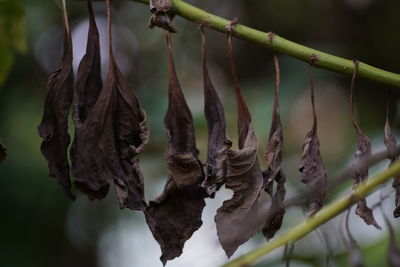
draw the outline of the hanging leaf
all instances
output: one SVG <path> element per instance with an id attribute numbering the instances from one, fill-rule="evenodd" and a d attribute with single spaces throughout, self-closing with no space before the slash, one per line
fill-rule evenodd
<path id="1" fill-rule="evenodd" d="M 263 178 L 257 156 L 257 141 L 251 121 L 251 116 L 239 88 L 232 48 L 232 30 L 228 31 L 228 52 L 232 76 L 234 82 L 238 113 L 238 124 L 239 150 L 231 149 L 227 150 L 228 169 L 226 180 L 226 188 L 233 190 L 233 196 L 231 199 L 224 201 L 222 206 L 218 209 L 215 218 L 218 238 L 228 258 L 235 252 L 238 247 L 244 243 L 260 229 L 263 222 L 257 218 L 261 211 L 261 201 L 257 201 L 263 184 Z"/>
<path id="2" fill-rule="evenodd" d="M 322 208 L 325 196 L 327 175 L 319 149 L 320 145 L 317 133 L 317 122 L 315 106 L 314 91 L 314 86 L 311 74 L 312 65 L 310 65 L 309 70 L 311 90 L 311 99 L 313 114 L 313 125 L 311 131 L 306 135 L 302 150 L 302 154 L 299 165 L 299 170 L 301 173 L 301 180 L 307 187 L 310 193 L 308 198 L 309 206 L 309 215 L 312 216 Z"/>
<path id="3" fill-rule="evenodd" d="M 204 89 L 204 94 L 205 104 L 204 111 L 208 126 L 208 147 L 207 162 L 205 165 L 205 179 L 202 185 L 210 197 L 214 197 L 215 194 L 225 182 L 225 178 L 227 173 L 227 167 L 226 150 L 231 147 L 231 140 L 227 137 L 226 128 L 226 124 L 224 114 L 224 109 L 219 97 L 210 79 L 207 67 L 206 58 L 206 41 L 204 32 L 201 25 L 202 49 L 202 65 Z"/>
<path id="4" fill-rule="evenodd" d="M 269 139 L 266 151 L 266 161 L 269 166 L 268 170 L 264 174 L 264 190 L 271 196 L 271 206 L 267 213 L 267 219 L 262 231 L 267 240 L 271 239 L 281 227 L 285 213 L 284 201 L 286 192 L 284 185 L 286 180 L 286 176 L 281 169 L 282 153 L 283 138 L 282 131 L 282 126 L 279 111 L 279 99 L 280 77 L 280 72 L 278 59 L 276 55 L 274 55 L 274 59 L 276 75 L 275 82 L 274 104 L 272 116 L 272 122 Z M 275 194 L 273 192 L 273 184 L 274 180 L 277 184 Z"/>
<path id="5" fill-rule="evenodd" d="M 175 33 L 176 29 L 171 25 L 173 17 L 172 9 L 173 7 L 172 0 L 150 0 L 150 11 L 153 13 L 150 19 L 149 26 L 151 29 L 155 27 L 163 28 L 164 29 L 169 32 Z"/>
<path id="6" fill-rule="evenodd" d="M 44 113 L 38 129 L 40 137 L 43 139 L 41 146 L 41 151 L 48 162 L 49 175 L 55 178 L 63 189 L 66 194 L 73 201 L 75 197 L 71 191 L 71 185 L 67 152 L 70 141 L 70 137 L 68 133 L 68 120 L 69 110 L 73 96 L 74 79 L 72 65 L 72 45 L 66 9 L 65 0 L 63 0 L 64 28 L 64 33 L 63 54 L 57 70 L 48 76 L 47 87 L 47 95 L 45 100 Z"/>
<path id="7" fill-rule="evenodd" d="M 387 103 L 386 118 L 384 130 L 384 142 L 388 152 L 388 158 L 391 160 L 390 165 L 394 163 L 399 157 L 399 153 L 397 150 L 397 142 L 392 133 L 392 132 L 389 119 L 389 108 L 390 90 L 388 93 Z M 400 217 L 400 176 L 394 176 L 392 186 L 395 190 L 395 208 L 393 212 L 393 216 L 396 218 Z"/>
<path id="8" fill-rule="evenodd" d="M 160 258 L 163 264 L 181 255 L 184 244 L 202 224 L 201 216 L 205 203 L 204 199 L 207 195 L 201 186 L 204 176 L 201 163 L 198 158 L 198 152 L 195 142 L 195 136 L 192 116 L 178 81 L 172 54 L 171 40 L 170 32 L 166 36 L 167 41 L 169 65 L 169 106 L 164 121 L 168 139 L 166 155 L 167 165 L 170 175 L 167 183 L 162 194 L 156 200 L 151 201 L 145 213 L 147 222 L 155 238 L 161 246 L 162 254 Z"/>
<path id="9" fill-rule="evenodd" d="M 371 144 L 369 139 L 361 130 L 355 118 L 354 109 L 354 92 L 358 70 L 359 61 L 354 61 L 355 66 L 355 70 L 353 74 L 351 85 L 351 93 L 350 98 L 351 108 L 352 122 L 358 134 L 356 146 L 356 151 L 354 161 L 352 167 L 354 172 L 353 177 L 353 188 L 357 188 L 359 184 L 366 181 L 368 177 L 368 166 L 364 163 L 370 161 L 371 155 Z M 355 213 L 361 217 L 367 225 L 374 225 L 377 229 L 381 229 L 375 219 L 373 215 L 373 211 L 367 205 L 365 198 L 361 198 L 357 203 Z"/>
<path id="10" fill-rule="evenodd" d="M 86 53 L 80 63 L 78 70 L 78 76 L 76 86 L 74 102 L 74 112 L 73 116 L 75 127 L 75 135 L 73 144 L 71 150 L 72 174 L 76 177 L 74 184 L 78 189 L 87 194 L 90 199 L 102 199 L 107 195 L 109 187 L 107 180 L 108 177 L 101 173 L 102 169 L 97 167 L 97 164 L 101 164 L 101 160 L 96 160 L 97 150 L 97 144 L 92 141 L 92 137 L 87 134 L 87 128 L 85 122 L 97 100 L 102 88 L 100 49 L 99 36 L 90 0 L 88 1 L 89 25 Z"/>
<path id="11" fill-rule="evenodd" d="M 0 140 L 0 164 L 4 161 L 7 155 L 6 150 L 7 152 L 7 150 L 3 143 L 2 142 L 1 138 Z"/>

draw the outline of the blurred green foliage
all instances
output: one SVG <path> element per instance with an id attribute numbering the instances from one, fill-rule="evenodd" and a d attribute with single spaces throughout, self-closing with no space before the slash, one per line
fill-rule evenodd
<path id="1" fill-rule="evenodd" d="M 26 34 L 26 22 L 25 11 L 19 2 L 12 0 L 4 0 L 0 2 L 0 31 L 1 35 L 0 42 L 0 88 L 4 83 L 14 63 L 14 53 L 25 53 L 27 49 Z"/>

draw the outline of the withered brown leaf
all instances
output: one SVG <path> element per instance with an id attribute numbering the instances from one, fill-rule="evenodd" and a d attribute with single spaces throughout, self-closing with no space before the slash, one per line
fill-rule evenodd
<path id="1" fill-rule="evenodd" d="M 281 168 L 283 139 L 282 130 L 282 126 L 279 111 L 279 99 L 280 77 L 280 71 L 278 57 L 274 54 L 274 59 L 276 75 L 275 80 L 274 104 L 272 116 L 272 121 L 268 144 L 266 150 L 266 161 L 269 166 L 268 170 L 263 173 L 264 179 L 264 188 L 271 198 L 271 206 L 267 213 L 266 222 L 262 230 L 263 234 L 268 240 L 271 239 L 280 228 L 282 224 L 285 213 L 284 201 L 286 192 L 284 185 L 286 180 L 286 177 Z M 275 194 L 273 191 L 273 184 L 274 180 L 277 184 Z"/>
<path id="2" fill-rule="evenodd" d="M 48 163 L 49 175 L 55 178 L 63 189 L 66 194 L 71 200 L 76 199 L 71 190 L 71 185 L 67 152 L 70 141 L 70 137 L 68 133 L 68 121 L 69 109 L 72 102 L 73 94 L 74 80 L 72 64 L 73 55 L 72 54 L 72 45 L 66 9 L 65 0 L 63 0 L 64 28 L 63 54 L 57 70 L 49 75 L 47 83 L 47 93 L 45 101 L 43 117 L 38 127 L 39 136 L 43 139 L 41 146 L 41 151 Z"/>
<path id="3" fill-rule="evenodd" d="M 79 66 L 74 101 L 74 111 L 73 116 L 75 127 L 75 135 L 70 154 L 71 154 L 72 173 L 76 178 L 74 184 L 78 189 L 88 195 L 89 199 L 102 199 L 107 195 L 109 187 L 106 176 L 100 172 L 104 169 L 96 167 L 101 162 L 96 160 L 97 144 L 93 144 L 91 140 L 92 137 L 87 135 L 87 126 L 85 122 L 97 100 L 102 88 L 101 71 L 101 64 L 99 36 L 90 0 L 88 2 L 89 24 L 87 46 L 85 55 L 82 59 Z"/>
<path id="4" fill-rule="evenodd" d="M 207 195 L 201 186 L 204 176 L 201 163 L 198 159 L 198 151 L 196 147 L 193 121 L 191 113 L 185 99 L 176 74 L 172 53 L 171 40 L 170 32 L 166 34 L 169 64 L 169 103 L 167 112 L 164 121 L 168 139 L 166 155 L 167 165 L 170 175 L 167 183 L 162 194 L 156 200 L 151 201 L 145 213 L 147 222 L 153 235 L 161 246 L 162 254 L 160 258 L 164 265 L 169 260 L 173 259 L 181 254 L 184 244 L 202 224 L 201 216 L 205 203 L 204 199 Z"/>
<path id="5" fill-rule="evenodd" d="M 325 196 L 327 175 L 319 149 L 320 146 L 317 131 L 317 120 L 315 107 L 314 88 L 311 72 L 312 65 L 310 65 L 309 70 L 311 90 L 311 99 L 313 115 L 313 125 L 311 131 L 306 135 L 302 150 L 302 154 L 299 165 L 299 170 L 301 173 L 301 180 L 307 187 L 310 193 L 308 198 L 309 206 L 309 215 L 312 216 L 322 208 Z"/>
<path id="6" fill-rule="evenodd" d="M 111 12 L 109 0 L 107 0 L 109 55 L 109 67 L 107 77 L 97 100 L 80 129 L 79 141 L 85 146 L 77 146 L 77 154 L 80 160 L 84 160 L 82 164 L 87 164 L 86 171 L 81 174 L 85 175 L 89 170 L 95 172 L 98 176 L 96 181 L 90 180 L 90 186 L 92 190 L 103 190 L 107 179 L 113 179 L 117 195 L 121 208 L 127 207 L 131 209 L 142 210 L 146 208 L 146 204 L 144 198 L 143 177 L 138 165 L 138 160 L 134 157 L 144 150 L 144 145 L 148 142 L 149 134 L 146 122 L 146 115 L 133 91 L 119 69 L 115 60 L 112 47 L 111 20 Z"/>
<path id="7" fill-rule="evenodd" d="M 210 197 L 214 197 L 215 194 L 225 182 L 225 179 L 227 171 L 227 166 L 226 151 L 231 145 L 231 141 L 227 136 L 226 129 L 226 125 L 223 106 L 217 93 L 210 79 L 207 67 L 206 58 L 206 40 L 202 25 L 201 27 L 202 47 L 202 66 L 204 90 L 204 98 L 205 104 L 204 111 L 208 127 L 208 147 L 207 162 L 205 165 L 205 179 L 202 185 Z"/>
<path id="8" fill-rule="evenodd" d="M 165 29 L 166 31 L 175 33 L 177 31 L 176 30 L 171 23 L 172 23 L 173 15 L 172 11 L 173 5 L 172 0 L 150 0 L 149 4 L 150 8 L 150 11 L 153 13 L 151 17 L 149 22 L 149 26 L 151 29 L 155 27 L 159 27 Z"/>
<path id="9" fill-rule="evenodd" d="M 6 150 L 7 152 L 7 150 L 4 144 L 3 145 L 1 138 L 0 140 L 0 164 L 4 161 L 7 155 Z"/>
<path id="10" fill-rule="evenodd" d="M 259 231 L 263 222 L 256 218 L 260 208 L 260 202 L 257 201 L 263 184 L 263 178 L 259 163 L 257 156 L 257 141 L 251 121 L 251 116 L 247 106 L 241 94 L 238 82 L 232 48 L 232 32 L 228 30 L 228 53 L 233 80 L 234 82 L 238 113 L 238 125 L 239 149 L 227 149 L 228 171 L 226 181 L 226 188 L 233 190 L 233 196 L 231 199 L 224 201 L 222 206 L 218 209 L 215 218 L 218 238 L 228 258 L 235 252 L 237 248 L 248 240 L 252 236 Z"/>
<path id="11" fill-rule="evenodd" d="M 368 177 L 368 166 L 364 163 L 370 161 L 372 149 L 370 140 L 361 130 L 355 118 L 354 109 L 354 93 L 358 71 L 359 61 L 354 61 L 355 68 L 352 79 L 351 85 L 350 100 L 351 110 L 352 122 L 358 134 L 356 146 L 356 151 L 354 161 L 352 166 L 354 172 L 353 177 L 353 187 L 355 188 L 361 183 L 366 181 Z M 362 218 L 367 225 L 374 225 L 377 229 L 381 229 L 375 219 L 373 215 L 373 210 L 368 207 L 365 198 L 361 198 L 357 203 L 355 213 Z"/>
<path id="12" fill-rule="evenodd" d="M 400 154 L 397 150 L 397 141 L 393 136 L 390 124 L 389 117 L 389 108 L 390 90 L 388 93 L 387 104 L 386 117 L 384 131 L 384 142 L 388 152 L 388 158 L 391 160 L 390 165 L 394 162 L 399 159 L 399 154 Z M 400 176 L 394 176 L 392 186 L 395 190 L 395 208 L 393 212 L 393 216 L 396 218 L 400 217 Z"/>

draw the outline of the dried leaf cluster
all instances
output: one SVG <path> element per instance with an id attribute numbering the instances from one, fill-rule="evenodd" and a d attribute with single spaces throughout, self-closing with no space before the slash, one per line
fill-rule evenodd
<path id="1" fill-rule="evenodd" d="M 144 195 L 144 180 L 137 157 L 149 140 L 149 132 L 146 122 L 146 112 L 142 109 L 137 97 L 118 67 L 112 48 L 111 14 L 110 1 L 107 0 L 109 66 L 104 85 L 101 78 L 99 34 L 90 1 L 88 1 L 89 26 L 86 53 L 79 65 L 76 84 L 72 67 L 72 45 L 66 9 L 65 0 L 62 0 L 64 17 L 64 41 L 63 52 L 58 69 L 49 76 L 43 117 L 38 129 L 43 141 L 40 149 L 48 162 L 50 176 L 56 179 L 70 199 L 76 199 L 71 188 L 70 172 L 75 177 L 74 186 L 92 199 L 103 199 L 108 193 L 111 180 L 113 182 L 120 207 L 143 211 L 148 225 L 162 252 L 161 261 L 165 264 L 181 254 L 185 243 L 202 224 L 202 212 L 205 206 L 205 198 L 212 198 L 223 185 L 233 191 L 233 196 L 222 203 L 215 216 L 215 220 L 219 242 L 229 258 L 244 243 L 261 230 L 267 240 L 271 239 L 281 227 L 286 210 L 284 205 L 286 176 L 281 168 L 283 144 L 283 137 L 279 106 L 280 72 L 278 57 L 274 56 L 276 75 L 271 127 L 265 154 L 267 169 L 262 172 L 257 154 L 258 146 L 250 112 L 240 90 L 232 47 L 233 21 L 228 28 L 228 55 L 237 105 L 238 149 L 232 148 L 232 142 L 228 136 L 223 106 L 209 75 L 206 57 L 206 38 L 203 29 L 204 25 L 200 25 L 202 43 L 202 70 L 204 90 L 204 112 L 208 127 L 208 142 L 207 159 L 204 164 L 199 160 L 192 115 L 186 101 L 176 73 L 172 49 L 171 32 L 176 32 L 170 23 L 173 17 L 171 0 L 150 0 L 151 13 L 150 27 L 160 27 L 166 30 L 169 86 L 168 91 L 168 108 L 164 119 L 167 141 L 165 157 L 169 176 L 162 194 L 147 205 Z M 312 128 L 306 135 L 299 164 L 300 180 L 308 189 L 309 216 L 314 215 L 323 207 L 327 176 L 320 151 L 313 83 L 311 69 L 318 57 L 312 56 L 310 68 L 311 102 L 313 114 Z M 368 178 L 368 167 L 365 163 L 371 156 L 371 145 L 367 136 L 363 133 L 354 117 L 353 107 L 355 82 L 359 63 L 355 62 L 356 69 L 353 76 L 351 90 L 352 121 L 358 134 L 354 164 L 354 189 Z M 392 134 L 387 110 L 385 129 L 385 141 L 391 162 L 398 159 L 397 143 Z M 357 204 L 356 213 L 367 223 L 379 228 L 372 211 L 367 205 L 365 199 L 360 199 Z M 358 257 L 358 247 L 346 224 L 348 247 L 353 256 L 354 266 L 363 266 Z M 396 191 L 396 204 L 395 217 L 400 217 L 400 177 L 394 177 L 393 187 Z M 74 139 L 71 146 L 68 130 L 68 119 L 70 106 L 73 105 Z M 5 147 L 0 143 L 0 163 L 5 159 Z M 68 159 L 69 150 L 71 167 Z"/>
<path id="2" fill-rule="evenodd" d="M 65 1 L 63 1 L 64 23 L 64 50 L 59 69 L 50 75 L 48 82 L 48 92 L 46 97 L 44 115 L 38 128 L 40 135 L 43 139 L 41 149 L 49 164 L 50 176 L 56 178 L 64 190 L 71 199 L 75 198 L 71 190 L 70 169 L 67 154 L 70 141 L 67 124 L 70 107 L 73 101 L 73 118 L 75 126 L 75 136 L 70 152 L 71 156 L 72 174 L 76 177 L 75 186 L 91 199 L 101 199 L 107 195 L 109 187 L 109 180 L 113 180 L 121 207 L 141 210 L 145 208 L 143 189 L 143 177 L 135 157 L 143 150 L 143 146 L 148 142 L 149 133 L 146 124 L 146 114 L 141 108 L 137 98 L 119 69 L 113 55 L 111 34 L 111 12 L 108 0 L 108 33 L 110 62 L 107 77 L 103 86 L 101 79 L 99 37 L 90 1 L 88 3 L 89 19 L 90 23 L 86 53 L 79 66 L 77 82 L 74 89 L 74 77 L 72 67 L 72 46 L 66 10 Z"/>

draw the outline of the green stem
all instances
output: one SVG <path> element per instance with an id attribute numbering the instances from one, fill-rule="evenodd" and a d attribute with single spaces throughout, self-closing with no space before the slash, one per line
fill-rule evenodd
<path id="1" fill-rule="evenodd" d="M 234 27 L 233 32 L 235 36 L 243 40 L 258 44 L 264 47 L 290 56 L 311 64 L 311 57 L 315 55 L 317 59 L 315 66 L 321 68 L 348 75 L 352 75 L 354 70 L 354 65 L 353 61 L 316 50 L 291 41 L 281 37 L 271 32 L 264 32 L 239 24 Z M 225 33 L 226 27 L 230 21 L 202 10 L 181 0 L 173 0 L 174 9 L 174 13 L 186 19 L 195 23 L 203 22 L 210 28 Z M 359 69 L 359 76 L 379 83 L 396 87 L 400 87 L 400 74 L 389 72 L 369 65 L 364 63 L 360 62 Z M 148 4 L 150 0 L 131 0 L 143 3 Z"/>
<path id="2" fill-rule="evenodd" d="M 279 237 L 255 250 L 243 255 L 237 259 L 224 265 L 224 267 L 238 267 L 249 266 L 259 260 L 270 252 L 286 244 L 294 242 L 300 239 L 316 229 L 318 227 L 352 206 L 355 203 L 361 198 L 366 196 L 379 186 L 391 178 L 400 174 L 400 161 L 397 161 L 386 170 L 376 175 L 367 183 L 361 184 L 350 196 L 346 196 L 327 206 L 321 210 L 315 215 L 307 219 L 302 223 L 287 232 Z"/>

